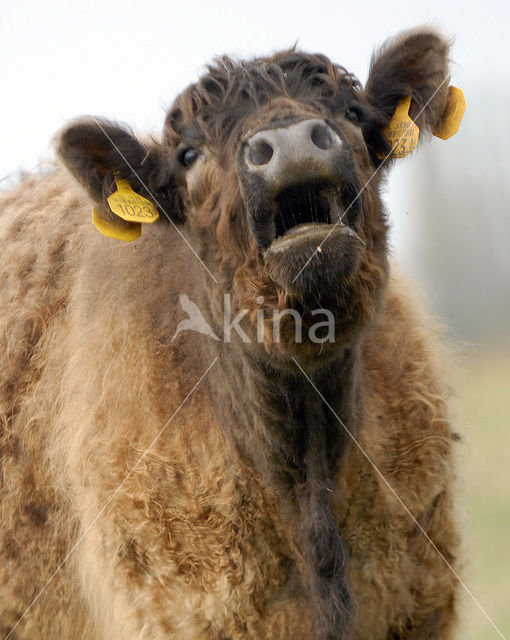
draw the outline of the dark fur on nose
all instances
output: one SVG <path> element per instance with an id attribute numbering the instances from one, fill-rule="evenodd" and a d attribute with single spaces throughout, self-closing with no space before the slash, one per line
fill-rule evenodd
<path id="1" fill-rule="evenodd" d="M 260 131 L 247 140 L 245 151 L 245 159 L 248 170 L 263 178 L 269 193 L 273 195 L 278 191 L 301 180 L 324 180 L 335 182 L 336 174 L 335 167 L 338 156 L 342 148 L 342 142 L 340 138 L 325 121 L 318 119 L 308 119 L 285 126 Z"/>

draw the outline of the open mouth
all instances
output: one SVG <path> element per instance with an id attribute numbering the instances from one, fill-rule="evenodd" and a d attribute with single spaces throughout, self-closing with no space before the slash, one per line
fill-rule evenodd
<path id="1" fill-rule="evenodd" d="M 285 188 L 276 195 L 273 201 L 274 235 L 270 241 L 265 253 L 269 250 L 281 252 L 289 248 L 304 244 L 308 242 L 316 243 L 321 241 L 321 236 L 327 236 L 334 229 L 350 232 L 357 236 L 352 228 L 352 224 L 356 219 L 359 213 L 359 204 L 354 187 L 347 184 L 341 187 L 328 182 L 310 182 L 293 185 Z"/>
<path id="2" fill-rule="evenodd" d="M 286 291 L 298 296 L 308 295 L 322 290 L 323 275 L 327 273 L 330 281 L 345 283 L 358 267 L 365 244 L 358 235 L 353 227 L 360 213 L 360 203 L 354 185 L 339 186 L 325 181 L 296 184 L 283 188 L 271 201 L 271 225 L 261 224 L 266 231 L 266 244 L 262 254 L 270 277 Z"/>
<path id="3" fill-rule="evenodd" d="M 340 199 L 340 195 L 337 188 L 330 184 L 324 183 L 305 183 L 285 188 L 274 198 L 275 212 L 275 240 L 284 235 L 290 230 L 301 225 L 322 224 L 334 224 L 340 222 L 343 212 Z"/>

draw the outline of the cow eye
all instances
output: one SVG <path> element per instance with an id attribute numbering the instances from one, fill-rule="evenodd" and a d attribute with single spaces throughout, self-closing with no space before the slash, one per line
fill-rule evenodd
<path id="1" fill-rule="evenodd" d="M 191 167 L 197 158 L 199 154 L 198 150 L 193 148 L 189 148 L 182 151 L 179 156 L 179 160 L 184 167 L 187 168 Z"/>
<path id="2" fill-rule="evenodd" d="M 358 122 L 359 120 L 359 112 L 352 108 L 348 108 L 345 112 L 345 117 L 349 120 L 353 122 Z"/>

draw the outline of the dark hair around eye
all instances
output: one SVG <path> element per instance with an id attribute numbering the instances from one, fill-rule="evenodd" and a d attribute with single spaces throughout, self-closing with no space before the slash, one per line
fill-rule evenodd
<path id="1" fill-rule="evenodd" d="M 180 163 L 186 168 L 191 167 L 196 160 L 199 155 L 199 151 L 194 148 L 184 148 L 179 154 L 178 158 Z"/>

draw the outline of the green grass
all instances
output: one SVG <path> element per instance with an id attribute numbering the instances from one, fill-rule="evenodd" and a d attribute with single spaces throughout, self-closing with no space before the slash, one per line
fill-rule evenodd
<path id="1" fill-rule="evenodd" d="M 465 445 L 461 463 L 461 474 L 465 479 L 465 501 L 468 518 L 466 525 L 467 538 L 465 582 L 487 614 L 492 619 L 504 638 L 510 639 L 510 350 L 505 353 L 480 355 L 464 360 L 460 399 L 461 419 L 464 423 Z M 458 637 L 464 640 L 489 640 L 501 637 L 478 607 L 466 593 L 462 615 L 463 623 Z"/>

